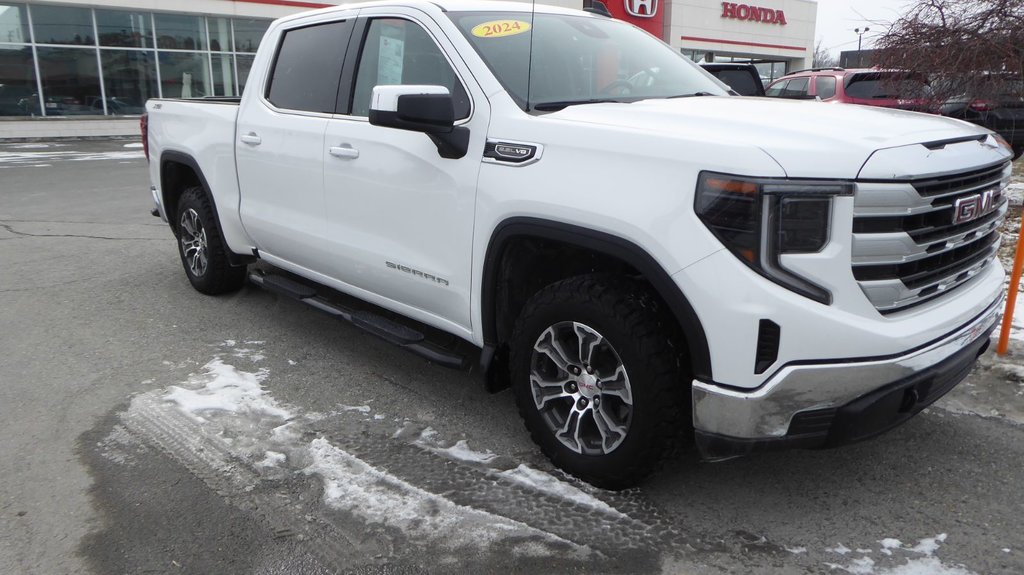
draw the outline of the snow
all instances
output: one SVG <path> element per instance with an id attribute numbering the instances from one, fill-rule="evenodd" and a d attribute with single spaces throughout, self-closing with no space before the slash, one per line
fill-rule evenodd
<path id="1" fill-rule="evenodd" d="M 370 413 L 371 409 L 369 405 L 355 406 L 343 405 L 339 405 L 342 411 L 354 411 L 366 414 Z"/>
<path id="2" fill-rule="evenodd" d="M 875 561 L 867 557 L 854 558 L 848 565 L 833 563 L 824 563 L 832 570 L 837 570 L 858 575 L 976 575 L 960 565 L 944 565 L 934 554 L 946 539 L 948 534 L 942 533 L 933 537 L 920 539 L 914 547 L 906 547 L 901 540 L 893 538 L 885 538 L 878 541 L 881 546 L 881 553 L 892 558 L 894 551 L 924 555 L 924 557 L 911 557 L 906 559 L 904 563 L 893 566 L 878 566 Z M 826 550 L 844 555 L 850 551 L 840 544 L 835 548 L 827 548 Z M 857 549 L 857 553 L 871 553 L 870 549 Z"/>
<path id="3" fill-rule="evenodd" d="M 842 543 L 838 543 L 835 547 L 825 549 L 826 551 L 839 554 L 841 555 L 845 555 L 851 552 L 851 549 L 845 547 Z"/>
<path id="4" fill-rule="evenodd" d="M 441 496 L 425 491 L 368 464 L 322 438 L 316 438 L 307 447 L 313 463 L 303 470 L 307 475 L 319 475 L 324 483 L 324 502 L 333 508 L 359 515 L 367 520 L 395 528 L 415 539 L 450 549 L 469 547 L 486 548 L 492 543 L 516 535 L 535 535 L 540 533 L 524 524 L 469 507 L 459 505 Z M 546 533 L 545 538 L 565 541 Z"/>
<path id="5" fill-rule="evenodd" d="M 487 463 L 498 456 L 490 451 L 482 452 L 475 451 L 469 448 L 467 440 L 460 440 L 452 446 L 448 448 L 440 448 L 421 445 L 434 452 L 448 457 L 453 459 L 475 463 Z"/>
<path id="6" fill-rule="evenodd" d="M 806 547 L 799 546 L 797 547 L 792 547 L 794 548 L 786 547 L 785 546 L 785 550 L 793 554 L 802 554 L 806 553 L 807 549 Z"/>
<path id="7" fill-rule="evenodd" d="M 541 492 L 619 517 L 626 518 L 627 516 L 600 500 L 565 482 L 561 481 L 547 473 L 529 467 L 521 463 L 517 468 L 501 472 L 500 476 L 513 482 L 530 487 Z"/>
<path id="8" fill-rule="evenodd" d="M 35 143 L 30 143 L 28 144 L 23 144 L 10 146 L 10 148 L 15 149 L 43 149 L 51 147 L 49 144 Z"/>
<path id="9" fill-rule="evenodd" d="M 875 573 L 873 560 L 867 557 L 861 557 L 863 558 L 856 559 L 848 566 L 844 566 L 831 563 L 825 563 L 829 568 L 834 570 L 837 569 L 857 575 L 871 575 Z"/>
<path id="10" fill-rule="evenodd" d="M 1021 205 L 1024 200 L 1024 182 L 1012 182 L 1004 189 L 1004 193 L 1008 198 L 1011 204 Z"/>
<path id="11" fill-rule="evenodd" d="M 937 558 L 931 557 L 909 560 L 903 565 L 892 568 L 884 569 L 876 574 L 878 575 L 974 575 L 972 572 L 960 566 L 947 566 L 942 564 Z"/>
<path id="12" fill-rule="evenodd" d="M 142 148 L 145 146 L 141 143 L 130 143 L 128 144 L 124 144 L 123 147 L 126 148 Z"/>
<path id="13" fill-rule="evenodd" d="M 882 552 L 886 555 L 892 555 L 892 549 L 898 549 L 902 547 L 902 543 L 900 540 L 892 538 L 886 538 L 879 541 L 882 546 Z"/>
<path id="14" fill-rule="evenodd" d="M 190 377 L 188 383 L 190 387 L 171 386 L 164 398 L 178 404 L 179 408 L 191 415 L 196 416 L 206 411 L 225 411 L 233 413 L 263 414 L 287 420 L 292 417 L 291 413 L 278 405 L 274 399 L 266 395 L 261 385 L 268 373 L 265 369 L 254 373 L 239 370 L 216 357 L 203 366 L 204 373 Z"/>
<path id="15" fill-rule="evenodd" d="M 941 543 L 945 541 L 948 534 L 942 533 L 933 538 L 929 538 L 921 539 L 917 545 L 909 550 L 914 552 L 924 554 L 931 557 L 939 547 Z"/>
<path id="16" fill-rule="evenodd" d="M 256 466 L 263 468 L 276 467 L 285 462 L 287 458 L 285 454 L 273 451 L 266 451 L 264 459 L 255 463 Z"/>

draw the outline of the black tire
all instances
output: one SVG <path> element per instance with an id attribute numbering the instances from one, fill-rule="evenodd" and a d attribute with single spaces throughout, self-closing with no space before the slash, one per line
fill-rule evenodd
<path id="1" fill-rule="evenodd" d="M 227 293 L 240 289 L 245 282 L 247 269 L 245 266 L 232 266 L 229 261 L 227 249 L 220 232 L 215 213 L 203 189 L 199 187 L 192 187 L 184 190 L 179 200 L 175 223 L 179 254 L 187 276 L 192 286 L 201 293 L 212 295 Z"/>
<path id="2" fill-rule="evenodd" d="M 536 293 L 526 304 L 515 326 L 511 347 L 512 389 L 521 415 L 532 438 L 556 466 L 596 486 L 620 490 L 633 486 L 659 467 L 670 452 L 692 440 L 692 420 L 690 406 L 690 381 L 681 339 L 671 316 L 646 284 L 617 276 L 585 275 L 557 282 Z M 585 334 L 576 341 L 604 341 L 612 352 L 598 344 L 589 345 L 591 359 L 603 354 L 604 367 L 594 367 L 598 382 L 592 379 L 560 389 L 550 383 L 572 375 L 578 366 L 560 369 L 550 354 L 535 352 L 535 346 L 551 348 L 545 343 L 571 323 L 573 333 Z M 533 392 L 583 395 L 585 386 L 592 394 L 590 419 L 585 418 L 586 412 L 578 412 L 575 421 L 586 420 L 596 443 L 585 444 L 586 426 L 570 441 L 576 445 L 570 446 L 556 436 L 556 427 L 572 418 L 573 410 L 580 407 L 579 397 L 558 397 L 539 406 Z M 608 358 L 616 359 L 625 370 L 625 386 L 631 389 L 631 405 L 627 407 L 612 390 L 612 377 L 601 383 L 610 370 Z M 604 398 L 603 406 L 620 414 L 615 423 L 628 422 L 625 433 L 612 433 L 611 438 L 619 443 L 608 450 L 608 437 L 596 420 L 611 421 L 608 415 L 600 415 L 594 397 Z M 534 385 L 530 376 L 541 377 L 552 387 Z M 581 350 L 575 357 L 588 369 Z"/>

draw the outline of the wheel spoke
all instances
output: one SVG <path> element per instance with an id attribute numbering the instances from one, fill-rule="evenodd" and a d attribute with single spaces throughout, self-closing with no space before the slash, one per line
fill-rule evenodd
<path id="1" fill-rule="evenodd" d="M 591 410 L 593 419 L 600 434 L 602 439 L 602 448 L 605 453 L 612 451 L 625 437 L 627 430 L 624 425 L 616 424 L 608 414 L 604 410 L 604 404 L 600 404 L 602 405 Z"/>
<path id="2" fill-rule="evenodd" d="M 621 399 L 623 403 L 632 406 L 632 400 L 631 389 L 628 378 L 622 365 L 620 363 L 611 379 L 602 379 L 602 394 L 615 396 Z"/>
<path id="3" fill-rule="evenodd" d="M 544 354 L 551 359 L 562 372 L 567 372 L 571 361 L 570 359 L 555 336 L 553 328 L 548 328 L 542 335 L 538 342 L 534 345 L 534 350 Z"/>
<path id="4" fill-rule="evenodd" d="M 603 341 L 603 337 L 586 326 L 580 323 L 574 322 L 573 327 L 578 340 L 578 355 L 581 362 L 592 365 L 593 353 L 596 347 Z"/>
<path id="5" fill-rule="evenodd" d="M 573 399 L 572 395 L 565 392 L 563 385 L 554 385 L 550 382 L 543 382 L 535 377 L 531 377 L 533 395 L 537 409 L 544 410 L 550 400 L 567 398 Z"/>
<path id="6" fill-rule="evenodd" d="M 564 426 L 556 432 L 556 436 L 564 444 L 577 452 L 582 452 L 582 444 L 580 438 L 581 414 L 574 406 L 567 416 Z"/>

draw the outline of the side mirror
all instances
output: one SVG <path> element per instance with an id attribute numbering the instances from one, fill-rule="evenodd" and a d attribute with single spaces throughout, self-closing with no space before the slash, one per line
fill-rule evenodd
<path id="1" fill-rule="evenodd" d="M 434 134 L 451 132 L 454 126 L 454 107 L 453 100 L 447 88 L 440 86 L 408 85 L 390 86 L 377 86 L 373 88 L 369 113 L 370 124 L 386 127 Z"/>
<path id="2" fill-rule="evenodd" d="M 370 124 L 378 126 L 425 133 L 435 143 L 442 158 L 457 159 L 465 156 L 468 150 L 469 140 L 469 129 L 462 126 L 454 127 L 454 101 L 447 88 L 440 86 L 416 85 L 388 85 L 373 87 L 369 115 Z"/>

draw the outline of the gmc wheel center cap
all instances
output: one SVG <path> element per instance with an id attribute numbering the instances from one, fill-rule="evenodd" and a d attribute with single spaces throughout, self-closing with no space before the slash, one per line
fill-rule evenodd
<path id="1" fill-rule="evenodd" d="M 587 398 L 592 398 L 600 393 L 600 391 L 597 385 L 598 381 L 598 378 L 592 374 L 584 373 L 578 377 L 577 384 L 580 394 Z"/>

